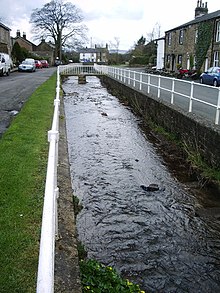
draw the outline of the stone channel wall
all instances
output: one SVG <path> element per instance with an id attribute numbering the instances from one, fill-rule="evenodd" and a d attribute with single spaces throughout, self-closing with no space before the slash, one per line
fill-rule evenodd
<path id="1" fill-rule="evenodd" d="M 137 114 L 141 115 L 144 120 L 148 123 L 152 123 L 162 127 L 168 132 L 174 134 L 184 145 L 187 151 L 201 156 L 206 163 L 211 167 L 220 168 L 220 127 L 211 123 L 203 118 L 200 118 L 194 114 L 185 112 L 178 107 L 144 94 L 138 91 L 124 85 L 106 76 L 100 78 L 102 83 L 108 90 L 112 94 L 122 100 L 127 101 Z"/>

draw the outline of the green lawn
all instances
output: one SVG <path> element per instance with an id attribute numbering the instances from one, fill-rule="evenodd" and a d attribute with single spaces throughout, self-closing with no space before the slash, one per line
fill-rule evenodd
<path id="1" fill-rule="evenodd" d="M 0 292 L 10 293 L 17 292 L 36 292 L 36 285 L 40 232 L 46 170 L 48 150 L 47 131 L 51 129 L 53 110 L 53 101 L 55 97 L 56 79 L 56 73 L 35 91 L 23 107 L 21 112 L 14 118 L 9 129 L 8 129 L 0 140 L 0 251 Z"/>

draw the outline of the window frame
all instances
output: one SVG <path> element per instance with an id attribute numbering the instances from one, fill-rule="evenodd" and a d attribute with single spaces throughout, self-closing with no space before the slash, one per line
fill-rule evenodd
<path id="1" fill-rule="evenodd" d="M 168 46 L 171 46 L 172 40 L 172 33 L 170 31 L 168 34 Z"/>
<path id="2" fill-rule="evenodd" d="M 219 51 L 214 51 L 213 54 L 213 67 L 218 67 L 219 65 Z"/>
<path id="3" fill-rule="evenodd" d="M 216 26 L 216 33 L 215 40 L 216 42 L 220 42 L 220 21 L 217 21 Z"/>
<path id="4" fill-rule="evenodd" d="M 179 44 L 181 44 L 182 46 L 184 39 L 184 30 L 182 29 L 180 29 L 179 34 Z"/>

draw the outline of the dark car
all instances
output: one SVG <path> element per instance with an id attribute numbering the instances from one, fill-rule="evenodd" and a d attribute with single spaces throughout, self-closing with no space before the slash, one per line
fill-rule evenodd
<path id="1" fill-rule="evenodd" d="M 62 61 L 58 59 L 56 59 L 54 65 L 57 66 L 62 65 Z"/>
<path id="2" fill-rule="evenodd" d="M 41 69 L 42 68 L 42 64 L 39 60 L 35 60 L 35 64 L 36 68 Z"/>
<path id="3" fill-rule="evenodd" d="M 49 66 L 49 64 L 47 60 L 40 60 L 41 63 L 43 68 L 48 68 Z"/>
<path id="4" fill-rule="evenodd" d="M 200 75 L 200 82 L 204 84 L 211 85 L 216 86 L 214 87 L 220 86 L 220 67 L 212 67 Z"/>

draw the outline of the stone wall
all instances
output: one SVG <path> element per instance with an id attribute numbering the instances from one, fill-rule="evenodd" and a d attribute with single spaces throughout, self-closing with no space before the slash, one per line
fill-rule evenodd
<path id="1" fill-rule="evenodd" d="M 142 116 L 145 121 L 149 123 L 153 122 L 153 123 L 162 127 L 168 132 L 175 134 L 178 139 L 183 142 L 186 148 L 187 149 L 201 155 L 204 161 L 211 167 L 220 168 L 220 126 L 214 125 L 210 122 L 191 113 L 187 113 L 177 107 L 160 100 L 149 97 L 140 92 L 126 86 L 104 75 L 101 79 L 102 84 L 114 95 L 120 99 L 128 101 L 130 106 L 134 109 L 135 112 Z"/>

